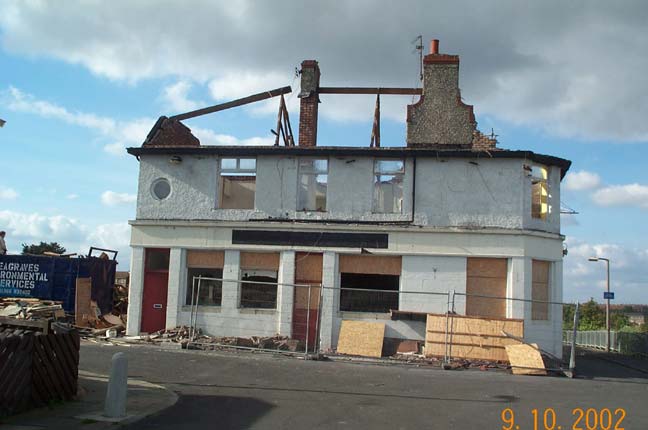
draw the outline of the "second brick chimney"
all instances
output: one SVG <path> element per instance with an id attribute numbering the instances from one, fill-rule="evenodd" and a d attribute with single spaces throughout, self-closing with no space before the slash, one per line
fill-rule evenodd
<path id="1" fill-rule="evenodd" d="M 299 136 L 298 145 L 305 147 L 312 147 L 316 146 L 317 140 L 318 112 L 319 97 L 318 92 L 320 80 L 320 69 L 317 61 L 313 60 L 304 60 L 301 65 L 301 91 L 299 95 L 300 101 Z"/>
<path id="2" fill-rule="evenodd" d="M 439 54 L 439 40 L 433 40 L 430 45 L 430 54 L 423 58 L 424 71 L 423 94 L 418 102 L 408 106 L 407 115 L 407 146 L 416 146 L 435 145 L 442 144 L 471 146 L 473 139 L 473 134 L 476 130 L 476 123 L 473 111 L 473 106 L 462 103 L 459 85 L 459 56 L 443 54 Z"/>

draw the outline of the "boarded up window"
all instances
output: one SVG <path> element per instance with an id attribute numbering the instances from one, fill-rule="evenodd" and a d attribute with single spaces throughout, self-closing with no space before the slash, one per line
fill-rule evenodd
<path id="1" fill-rule="evenodd" d="M 550 261 L 533 260 L 532 265 L 532 300 L 537 300 L 541 302 L 532 302 L 532 320 L 549 320 L 549 303 L 542 303 L 549 301 L 550 297 L 549 292 Z"/>
<path id="2" fill-rule="evenodd" d="M 218 269 L 222 269 L 224 264 L 224 251 L 200 251 L 189 250 L 187 253 L 187 267 L 214 268 Z"/>
<path id="3" fill-rule="evenodd" d="M 399 306 L 399 283 L 401 271 L 401 256 L 374 256 L 340 255 L 341 286 L 340 311 L 369 312 L 386 313 L 393 309 L 397 310 Z"/>
<path id="4" fill-rule="evenodd" d="M 378 274 L 395 275 L 400 276 L 402 261 L 400 256 L 383 256 L 361 255 L 340 255 L 339 260 L 340 272 L 351 273 Z"/>
<path id="5" fill-rule="evenodd" d="M 241 296 L 240 307 L 247 308 L 276 309 L 277 290 L 277 286 L 279 263 L 279 253 L 259 253 L 241 252 L 240 257 L 241 279 Z"/>
<path id="6" fill-rule="evenodd" d="M 506 303 L 507 275 L 507 259 L 497 258 L 467 258 L 466 311 L 466 315 L 486 317 L 502 318 L 506 318 Z M 502 299 L 495 299 L 489 297 L 497 297 Z"/>

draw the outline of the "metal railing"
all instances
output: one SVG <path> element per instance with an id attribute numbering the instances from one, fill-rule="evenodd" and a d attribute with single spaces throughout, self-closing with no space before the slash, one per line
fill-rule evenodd
<path id="1" fill-rule="evenodd" d="M 576 345 L 585 347 L 605 350 L 607 346 L 607 330 L 596 330 L 594 331 L 578 331 L 576 334 Z M 617 331 L 610 331 L 610 351 L 620 352 L 620 345 Z M 573 334 L 572 330 L 563 330 L 563 342 L 571 344 L 573 339 Z"/>

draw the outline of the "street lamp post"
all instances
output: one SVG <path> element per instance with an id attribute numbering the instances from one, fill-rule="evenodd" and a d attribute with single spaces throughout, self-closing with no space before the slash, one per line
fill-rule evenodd
<path id="1" fill-rule="evenodd" d="M 607 285 L 606 292 L 607 290 L 606 309 L 606 328 L 607 332 L 606 339 L 606 351 L 610 353 L 610 260 L 606 258 L 600 257 L 590 257 L 588 260 L 592 262 L 602 261 L 606 261 L 607 277 Z"/>

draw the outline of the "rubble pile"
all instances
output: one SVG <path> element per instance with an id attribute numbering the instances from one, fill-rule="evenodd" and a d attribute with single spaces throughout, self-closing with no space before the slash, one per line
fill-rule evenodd
<path id="1" fill-rule="evenodd" d="M 187 326 L 179 326 L 174 328 L 161 330 L 147 335 L 122 337 L 123 341 L 132 342 L 144 342 L 158 344 L 180 344 L 182 348 L 198 349 L 205 350 L 212 350 L 233 347 L 239 347 L 253 349 L 285 351 L 295 352 L 304 350 L 304 346 L 303 342 L 299 340 L 277 335 L 269 337 L 251 336 L 253 337 L 220 337 L 203 334 L 201 330 L 197 328 L 194 332 L 192 337 L 191 328 Z"/>
<path id="2" fill-rule="evenodd" d="M 119 284 L 115 284 L 113 291 L 113 309 L 112 313 L 116 315 L 120 315 L 125 317 L 127 313 L 128 303 L 128 286 L 123 285 Z"/>
<path id="3" fill-rule="evenodd" d="M 32 298 L 0 298 L 0 317 L 12 318 L 29 320 L 46 319 L 56 320 L 65 319 L 66 315 L 62 307 L 62 302 L 49 300 L 44 300 Z"/>

